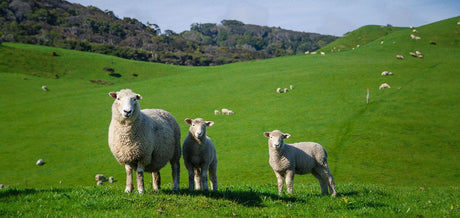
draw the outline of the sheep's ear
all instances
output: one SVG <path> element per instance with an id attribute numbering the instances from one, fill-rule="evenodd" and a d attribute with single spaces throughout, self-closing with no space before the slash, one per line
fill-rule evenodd
<path id="1" fill-rule="evenodd" d="M 212 121 L 206 121 L 206 126 L 213 126 L 214 124 L 214 122 Z"/>
<path id="2" fill-rule="evenodd" d="M 186 121 L 184 122 L 190 125 L 192 122 L 193 121 L 189 118 L 187 118 L 183 121 Z"/>
<path id="3" fill-rule="evenodd" d="M 287 139 L 288 138 L 292 135 L 289 135 L 291 134 L 285 133 L 283 134 L 283 138 Z"/>
<path id="4" fill-rule="evenodd" d="M 136 95 L 137 100 L 141 100 L 142 98 L 143 97 L 139 94 Z"/>
<path id="5" fill-rule="evenodd" d="M 266 137 L 270 137 L 270 132 L 264 132 L 264 136 Z"/>
<path id="6" fill-rule="evenodd" d="M 117 97 L 117 93 L 115 92 L 110 92 L 109 94 L 112 98 L 116 99 Z"/>

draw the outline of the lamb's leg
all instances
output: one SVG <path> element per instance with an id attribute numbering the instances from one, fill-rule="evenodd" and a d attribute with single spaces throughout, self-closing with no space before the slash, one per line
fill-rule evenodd
<path id="1" fill-rule="evenodd" d="M 194 178 L 195 174 L 193 169 L 188 169 L 188 173 L 189 187 L 189 191 L 193 191 L 195 187 L 194 186 Z"/>
<path id="2" fill-rule="evenodd" d="M 153 185 L 153 189 L 155 190 L 159 190 L 161 187 L 160 188 L 161 184 L 161 179 L 160 172 L 158 171 L 156 172 L 152 172 Z"/>
<path id="3" fill-rule="evenodd" d="M 132 170 L 133 170 L 131 166 L 127 165 L 125 165 L 126 177 L 126 184 L 125 193 L 131 193 L 134 187 L 133 186 Z"/>
<path id="4" fill-rule="evenodd" d="M 327 163 L 325 163 L 324 172 L 326 178 L 327 183 L 328 183 L 331 194 L 332 197 L 336 197 L 337 193 L 336 191 L 335 182 L 333 178 L 332 174 L 329 168 Z"/>
<path id="5" fill-rule="evenodd" d="M 142 165 L 138 164 L 137 173 L 137 188 L 139 193 L 141 194 L 145 191 L 144 184 L 144 167 Z"/>
<path id="6" fill-rule="evenodd" d="M 292 194 L 293 190 L 293 183 L 295 172 L 292 170 L 287 170 L 286 173 L 286 180 L 287 192 L 290 194 Z"/>
<path id="7" fill-rule="evenodd" d="M 171 160 L 170 162 L 172 171 L 173 185 L 172 190 L 175 191 L 179 190 L 180 176 L 180 160 L 178 159 L 176 160 Z"/>
<path id="8" fill-rule="evenodd" d="M 203 167 L 201 170 L 201 180 L 202 186 L 204 191 L 208 191 L 209 190 L 208 185 L 208 180 L 207 175 L 209 168 L 210 167 Z"/>
<path id="9" fill-rule="evenodd" d="M 211 187 L 212 191 L 217 191 L 217 164 L 215 163 L 211 165 L 209 169 L 209 174 Z"/>
<path id="10" fill-rule="evenodd" d="M 278 172 L 275 172 L 276 178 L 277 176 L 278 191 L 279 195 L 282 195 L 283 191 L 284 177 L 284 175 Z"/>
<path id="11" fill-rule="evenodd" d="M 317 179 L 320 185 L 321 189 L 321 194 L 323 195 L 327 195 L 328 193 L 328 187 L 327 180 L 324 176 L 321 169 L 313 169 L 312 173 Z"/>
<path id="12" fill-rule="evenodd" d="M 201 190 L 201 170 L 199 168 L 195 168 L 194 171 L 195 176 L 194 174 L 195 185 L 195 190 Z"/>

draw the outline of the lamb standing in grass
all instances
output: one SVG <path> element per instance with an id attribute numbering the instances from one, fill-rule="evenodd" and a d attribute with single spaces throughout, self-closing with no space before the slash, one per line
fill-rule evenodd
<path id="1" fill-rule="evenodd" d="M 148 172 L 152 172 L 153 180 L 153 188 L 156 190 L 160 189 L 160 174 L 159 170 L 165 166 L 169 160 L 172 169 L 173 185 L 173 190 L 179 190 L 180 164 L 181 149 L 180 144 L 180 131 L 178 123 L 172 115 L 166 111 L 159 109 L 147 109 L 141 110 L 138 102 L 142 97 L 128 89 L 124 89 L 117 92 L 112 92 L 108 94 L 115 100 L 112 106 L 112 119 L 109 127 L 108 140 L 110 149 L 114 156 L 120 164 L 125 166 L 126 174 L 126 187 L 125 192 L 132 192 L 133 186 L 132 171 L 136 169 L 137 175 L 137 188 L 140 193 L 144 192 L 144 171 Z"/>
<path id="2" fill-rule="evenodd" d="M 215 146 L 211 140 L 206 134 L 206 127 L 215 124 L 211 121 L 206 121 L 201 118 L 192 119 L 188 118 L 184 121 L 190 125 L 189 132 L 183 144 L 183 151 L 184 163 L 188 171 L 189 179 L 189 190 L 191 191 L 195 189 L 200 190 L 208 191 L 207 178 L 207 173 L 209 169 L 210 184 L 213 191 L 217 191 L 217 159 Z M 195 182 L 195 188 L 194 185 L 194 180 Z"/>
<path id="3" fill-rule="evenodd" d="M 313 142 L 302 142 L 291 144 L 284 144 L 284 139 L 288 138 L 291 136 L 278 130 L 275 130 L 271 132 L 265 132 L 264 135 L 270 139 L 268 139 L 269 151 L 269 161 L 270 165 L 274 171 L 277 178 L 279 196 L 283 194 L 283 183 L 286 179 L 287 191 L 291 195 L 293 188 L 294 174 L 306 174 L 311 173 L 319 180 L 322 195 L 328 195 L 328 187 L 332 196 L 335 197 L 336 193 L 335 183 L 327 163 L 327 151 L 320 145 Z"/>

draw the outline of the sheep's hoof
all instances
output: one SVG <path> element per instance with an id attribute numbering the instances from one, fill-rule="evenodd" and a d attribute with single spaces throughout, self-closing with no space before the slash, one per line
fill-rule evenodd
<path id="1" fill-rule="evenodd" d="M 123 192 L 127 193 L 131 193 L 132 192 L 132 188 L 126 187 L 125 191 Z"/>

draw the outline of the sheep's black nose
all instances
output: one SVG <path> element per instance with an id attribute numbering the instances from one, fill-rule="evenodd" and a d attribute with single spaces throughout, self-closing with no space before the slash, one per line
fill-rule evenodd
<path id="1" fill-rule="evenodd" d="M 126 114 L 130 114 L 132 111 L 133 110 L 123 110 Z"/>

